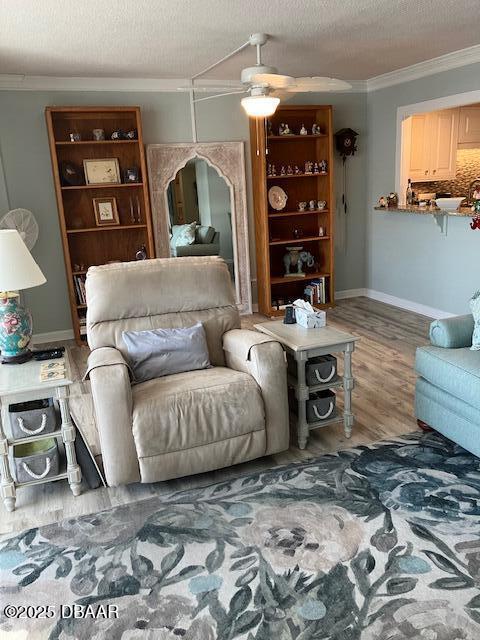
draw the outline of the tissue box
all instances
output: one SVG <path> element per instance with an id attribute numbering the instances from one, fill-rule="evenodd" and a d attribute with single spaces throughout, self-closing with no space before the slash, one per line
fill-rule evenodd
<path id="1" fill-rule="evenodd" d="M 295 309 L 295 316 L 297 324 L 305 328 L 318 328 L 326 326 L 326 311 L 316 310 L 307 303 L 311 310 L 302 306 L 294 305 Z"/>

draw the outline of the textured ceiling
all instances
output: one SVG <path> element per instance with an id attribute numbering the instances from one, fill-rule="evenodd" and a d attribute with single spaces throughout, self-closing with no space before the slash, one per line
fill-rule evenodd
<path id="1" fill-rule="evenodd" d="M 281 72 L 293 75 L 327 75 L 354 80 L 361 80 L 480 43 L 478 0 L 100 0 L 0 0 L 0 73 L 33 75 L 174 78 L 189 77 L 245 41 L 251 32 L 264 31 L 273 36 L 264 49 L 264 61 L 278 67 Z M 254 63 L 254 51 L 250 48 L 209 75 L 216 78 L 237 79 L 241 68 Z"/>

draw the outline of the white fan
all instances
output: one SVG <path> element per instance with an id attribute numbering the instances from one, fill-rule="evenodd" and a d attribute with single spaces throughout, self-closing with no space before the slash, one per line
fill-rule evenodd
<path id="1" fill-rule="evenodd" d="M 352 88 L 349 83 L 338 79 L 326 77 L 295 77 L 279 74 L 277 68 L 263 64 L 261 57 L 261 48 L 268 40 L 268 35 L 261 33 L 251 34 L 248 41 L 199 73 L 192 77 L 190 86 L 179 89 L 190 91 L 193 115 L 194 114 L 193 103 L 238 93 L 250 93 L 249 97 L 243 99 L 242 104 L 248 115 L 264 117 L 274 114 L 280 100 L 279 96 L 284 97 L 286 93 L 343 91 Z M 240 83 L 238 88 L 230 86 L 222 87 L 205 86 L 201 87 L 195 86 L 194 82 L 214 68 L 249 46 L 254 46 L 256 50 L 256 65 L 241 70 Z M 193 98 L 193 91 L 221 92 L 195 99 Z"/>
<path id="2" fill-rule="evenodd" d="M 33 248 L 38 238 L 39 230 L 38 224 L 32 212 L 26 209 L 18 208 L 8 212 L 0 221 L 0 229 L 16 229 L 19 233 L 22 239 L 29 250 Z"/>

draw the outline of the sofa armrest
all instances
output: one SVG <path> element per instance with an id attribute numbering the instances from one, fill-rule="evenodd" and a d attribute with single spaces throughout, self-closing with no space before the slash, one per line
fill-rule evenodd
<path id="1" fill-rule="evenodd" d="M 286 450 L 289 445 L 289 421 L 286 360 L 283 348 L 279 342 L 261 333 L 248 330 L 234 329 L 225 333 L 223 337 L 223 346 L 228 367 L 251 375 L 260 387 L 265 407 L 266 455 Z"/>
<path id="2" fill-rule="evenodd" d="M 455 348 L 462 348 L 471 346 L 474 326 L 473 315 L 466 315 L 443 319 L 433 321 L 430 326 L 430 333 L 429 335 L 432 345 L 439 347 L 454 349 Z"/>
<path id="3" fill-rule="evenodd" d="M 102 454 L 103 464 L 108 485 L 113 486 L 140 481 L 139 463 L 132 432 L 132 395 L 129 368 L 122 355 L 118 350 L 110 347 L 103 347 L 93 350 L 89 356 L 86 377 L 90 378 L 93 401 Z"/>

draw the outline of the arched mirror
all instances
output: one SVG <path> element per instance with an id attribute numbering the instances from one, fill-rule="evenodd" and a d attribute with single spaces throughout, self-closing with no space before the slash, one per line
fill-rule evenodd
<path id="1" fill-rule="evenodd" d="M 176 174 L 167 189 L 168 211 L 170 226 L 170 253 L 172 257 L 197 256 L 220 256 L 227 264 L 233 281 L 235 282 L 235 273 L 231 203 L 231 190 L 226 181 L 216 170 L 203 159 L 198 157 L 190 160 Z"/>
<path id="2" fill-rule="evenodd" d="M 242 314 L 252 313 L 247 205 L 246 193 L 244 147 L 243 142 L 212 142 L 206 143 L 151 144 L 147 146 L 147 156 L 156 250 L 157 257 L 205 256 L 220 256 L 228 266 L 236 292 L 237 306 Z"/>

